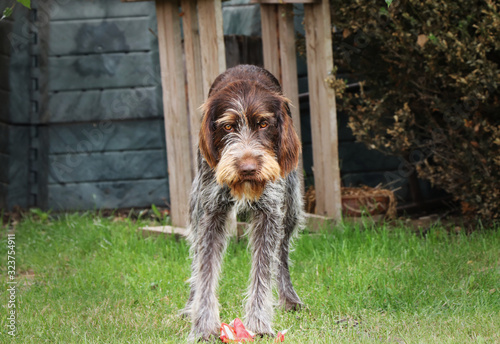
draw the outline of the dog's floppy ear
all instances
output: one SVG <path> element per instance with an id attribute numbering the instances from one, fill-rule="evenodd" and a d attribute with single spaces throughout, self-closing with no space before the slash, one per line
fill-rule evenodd
<path id="1" fill-rule="evenodd" d="M 218 156 L 214 143 L 214 131 L 213 122 L 215 114 L 214 104 L 212 104 L 209 99 L 207 102 L 203 104 L 201 108 L 203 113 L 203 117 L 200 130 L 199 137 L 199 148 L 203 156 L 211 168 L 215 168 L 217 164 Z"/>
<path id="2" fill-rule="evenodd" d="M 282 176 L 286 175 L 292 171 L 297 167 L 301 150 L 301 144 L 298 136 L 293 126 L 290 110 L 289 103 L 286 98 L 281 96 L 282 99 L 280 109 L 278 112 L 278 129 L 279 133 L 278 148 L 277 154 Z"/>

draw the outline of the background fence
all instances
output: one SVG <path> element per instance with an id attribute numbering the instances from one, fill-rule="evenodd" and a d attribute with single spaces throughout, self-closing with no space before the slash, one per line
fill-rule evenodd
<path id="1" fill-rule="evenodd" d="M 105 208 L 148 207 L 152 204 L 164 205 L 169 203 L 168 176 L 164 130 L 156 22 L 154 2 L 122 3 L 118 1 L 83 1 L 55 0 L 50 2 L 34 1 L 32 12 L 17 5 L 13 17 L 0 23 L 0 207 L 5 208 L 34 206 L 57 210 Z M 412 198 L 407 177 L 401 167 L 404 160 L 367 149 L 361 144 L 355 142 L 344 114 L 339 113 L 339 141 L 342 179 L 345 186 L 367 185 L 372 186 L 397 181 L 391 185 L 401 187 L 396 194 L 408 203 Z M 227 67 L 242 63 L 262 64 L 262 49 L 260 37 L 260 18 L 258 5 L 235 0 L 223 3 Z M 307 88 L 307 65 L 303 57 L 298 58 L 299 91 L 302 95 L 300 105 L 306 185 L 312 183 L 313 164 Z M 417 186 L 426 198 L 431 195 L 429 185 L 419 181 Z M 296 28 L 300 32 L 302 9 L 296 6 Z M 0 9 L 10 5 L 10 1 L 0 1 Z"/>

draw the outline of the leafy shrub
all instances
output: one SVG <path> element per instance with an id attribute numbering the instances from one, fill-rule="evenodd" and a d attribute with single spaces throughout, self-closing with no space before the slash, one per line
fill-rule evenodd
<path id="1" fill-rule="evenodd" d="M 500 211 L 500 33 L 500 15 L 498 1 L 487 0 L 395 0 L 388 9 L 384 0 L 330 0 L 334 32 L 334 61 L 340 70 L 348 71 L 352 78 L 362 81 L 360 93 L 344 92 L 346 83 L 338 76 L 328 81 L 337 91 L 340 107 L 350 115 L 349 125 L 358 139 L 370 147 L 406 157 L 412 164 L 420 177 L 445 190 L 461 202 L 464 212 L 476 214 L 487 220 L 498 219 Z"/>

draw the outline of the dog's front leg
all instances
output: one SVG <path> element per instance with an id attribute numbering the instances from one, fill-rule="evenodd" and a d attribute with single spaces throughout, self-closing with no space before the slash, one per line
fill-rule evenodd
<path id="1" fill-rule="evenodd" d="M 277 277 L 278 281 L 279 301 L 280 305 L 286 310 L 297 310 L 301 308 L 303 304 L 293 287 L 290 276 L 289 267 L 289 261 L 290 241 L 295 232 L 299 230 L 303 225 L 304 220 L 302 194 L 297 171 L 294 171 L 288 175 L 284 201 L 285 209 L 285 214 L 283 224 L 284 234 L 279 251 L 280 261 Z"/>
<path id="2" fill-rule="evenodd" d="M 219 213 L 205 213 L 200 220 L 198 224 L 198 229 L 193 243 L 195 255 L 193 257 L 193 272 L 192 281 L 194 289 L 194 297 L 191 310 L 192 327 L 189 337 L 189 341 L 195 341 L 201 339 L 208 341 L 213 336 L 217 336 L 220 328 L 219 311 L 219 305 L 216 294 L 216 290 L 221 267 L 222 257 L 227 244 L 227 234 L 225 228 L 225 224 L 227 216 L 227 212 Z"/>
<path id="3" fill-rule="evenodd" d="M 260 335 L 273 335 L 272 323 L 273 313 L 273 302 L 274 304 L 272 289 L 274 283 L 277 263 L 277 251 L 283 235 L 282 226 L 282 214 L 279 206 L 275 206 L 274 209 L 262 209 L 254 211 L 253 222 L 253 227 L 249 233 L 252 256 L 251 280 L 247 298 L 245 323 L 248 329 Z"/>

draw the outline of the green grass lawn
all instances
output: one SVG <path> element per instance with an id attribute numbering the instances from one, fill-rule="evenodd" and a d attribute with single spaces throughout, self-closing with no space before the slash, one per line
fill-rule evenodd
<path id="1" fill-rule="evenodd" d="M 378 226 L 362 230 L 351 225 L 342 225 L 321 233 L 303 234 L 297 239 L 292 257 L 292 277 L 297 291 L 307 306 L 300 312 L 290 314 L 278 309 L 275 314 L 275 330 L 291 328 L 284 342 L 293 343 L 500 343 L 500 228 L 464 235 L 447 234 L 441 227 L 433 228 L 424 238 L 403 227 L 393 228 Z M 70 214 L 43 222 L 27 217 L 16 225 L 16 267 L 18 274 L 16 343 L 184 343 L 190 328 L 189 322 L 176 315 L 187 299 L 190 261 L 186 242 L 182 239 L 155 237 L 144 238 L 138 234 L 138 227 L 144 223 L 85 215 Z M 222 321 L 228 322 L 237 317 L 243 317 L 243 296 L 248 281 L 250 257 L 245 239 L 237 243 L 234 239 L 227 249 L 219 292 Z M 2 262 L 0 342 L 5 343 L 12 341 L 7 334 L 7 266 Z M 0 257 L 7 262 L 7 236 L 3 227 Z M 273 343 L 272 339 L 260 339 L 258 343 Z"/>

